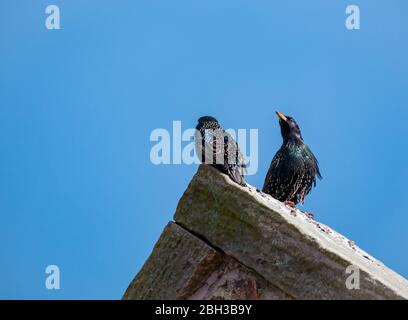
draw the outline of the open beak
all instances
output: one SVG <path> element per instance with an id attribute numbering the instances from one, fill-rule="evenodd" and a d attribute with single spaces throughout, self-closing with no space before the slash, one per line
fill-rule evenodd
<path id="1" fill-rule="evenodd" d="M 277 111 L 276 112 L 276 113 L 279 118 L 280 119 L 286 122 L 287 120 L 287 119 L 281 112 Z"/>

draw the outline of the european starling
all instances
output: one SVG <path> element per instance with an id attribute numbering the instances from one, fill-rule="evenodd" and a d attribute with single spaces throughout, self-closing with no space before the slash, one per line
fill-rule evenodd
<path id="1" fill-rule="evenodd" d="M 274 157 L 272 161 L 264 182 L 263 192 L 269 194 L 274 198 L 293 206 L 300 202 L 304 202 L 305 196 L 311 191 L 312 187 L 316 185 L 316 177 L 322 178 L 320 173 L 317 159 L 307 145 L 304 143 L 299 126 L 293 118 L 289 116 L 284 116 L 281 112 L 276 112 L 279 118 L 279 122 L 283 141 L 282 145 Z"/>
<path id="2" fill-rule="evenodd" d="M 234 181 L 242 186 L 246 185 L 244 178 L 245 168 L 245 163 L 244 158 L 240 150 L 238 145 L 234 140 L 230 134 L 223 129 L 215 118 L 209 116 L 199 117 L 196 128 L 195 139 L 196 152 L 201 162 L 212 166 L 222 173 L 226 174 Z"/>

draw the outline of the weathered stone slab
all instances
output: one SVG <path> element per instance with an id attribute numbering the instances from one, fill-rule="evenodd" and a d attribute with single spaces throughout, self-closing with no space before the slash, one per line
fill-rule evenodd
<path id="1" fill-rule="evenodd" d="M 213 248 L 175 223 L 169 223 L 164 230 L 151 255 L 124 294 L 123 299 L 231 299 L 290 299 L 290 297 L 266 281 L 257 274 L 221 252 Z"/>
<path id="2" fill-rule="evenodd" d="M 125 293 L 122 299 L 182 299 L 188 296 L 204 285 L 206 280 L 216 269 L 222 263 L 222 254 L 174 223 L 170 222 L 164 230 L 147 261 L 131 283 Z"/>
<path id="3" fill-rule="evenodd" d="M 234 183 L 228 177 L 209 167 L 202 164 L 179 202 L 174 218 L 176 223 L 170 222 L 166 227 L 148 259 L 125 292 L 124 299 L 408 299 L 408 281 L 356 246 L 353 242 L 326 226 L 310 219 L 299 211 L 290 209 L 271 197 L 260 192 L 251 186 L 242 187 Z M 346 285 L 346 280 L 350 275 L 345 272 L 348 266 L 353 266 L 354 270 L 359 270 L 360 288 L 349 290 Z"/>
<path id="4" fill-rule="evenodd" d="M 210 276 L 206 281 L 206 283 L 187 299 L 196 300 L 288 300 L 293 298 L 271 284 L 256 273 L 241 264 L 232 258 L 225 255 L 223 255 L 223 262 Z"/>
<path id="5" fill-rule="evenodd" d="M 206 239 L 210 244 L 233 258 L 247 268 L 253 270 L 269 283 L 295 299 L 408 299 L 408 283 L 406 279 L 386 267 L 382 263 L 360 249 L 347 239 L 328 227 L 305 217 L 302 213 L 290 209 L 271 197 L 259 192 L 252 187 L 242 187 L 234 183 L 225 175 L 206 165 L 201 165 L 181 199 L 178 205 L 174 218 L 176 222 L 188 230 Z M 351 265 L 357 267 L 360 272 L 360 289 L 349 290 L 346 286 L 346 268 Z"/>

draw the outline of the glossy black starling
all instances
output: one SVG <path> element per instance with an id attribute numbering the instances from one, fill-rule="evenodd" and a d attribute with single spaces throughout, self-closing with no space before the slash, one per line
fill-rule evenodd
<path id="1" fill-rule="evenodd" d="M 284 116 L 281 112 L 276 112 L 279 118 L 279 122 L 283 141 L 282 145 L 274 157 L 267 173 L 262 191 L 283 202 L 294 205 L 300 202 L 304 202 L 305 197 L 311 190 L 312 186 L 316 186 L 316 177 L 322 178 L 320 173 L 317 159 L 309 148 L 304 142 L 300 129 L 295 120 L 289 116 Z"/>
<path id="2" fill-rule="evenodd" d="M 209 116 L 205 116 L 198 119 L 198 123 L 196 127 L 195 140 L 196 152 L 201 162 L 212 166 L 221 172 L 228 175 L 232 180 L 241 185 L 245 186 L 246 184 L 244 179 L 245 167 L 245 163 L 244 158 L 240 150 L 238 145 L 230 134 L 223 129 L 215 118 Z"/>

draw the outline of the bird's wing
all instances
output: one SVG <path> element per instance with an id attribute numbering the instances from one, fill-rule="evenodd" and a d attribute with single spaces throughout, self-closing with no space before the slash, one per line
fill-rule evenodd
<path id="1" fill-rule="evenodd" d="M 273 159 L 264 183 L 263 191 L 271 194 L 278 199 L 283 199 L 287 200 L 292 199 L 296 202 L 303 201 L 305 196 L 310 192 L 312 186 L 316 184 L 316 176 L 321 178 L 316 158 L 306 145 L 300 150 L 301 154 L 294 154 L 283 147 L 280 148 Z"/>
<path id="2" fill-rule="evenodd" d="M 318 162 L 316 158 L 312 152 L 307 145 L 305 145 L 303 154 L 302 159 L 303 172 L 302 173 L 300 187 L 298 193 L 300 196 L 299 201 L 305 202 L 304 201 L 305 196 L 309 194 L 313 186 L 316 186 L 316 178 L 322 179 L 319 168 Z"/>
<path id="3" fill-rule="evenodd" d="M 242 172 L 246 172 L 246 162 L 244 157 L 237 143 L 233 138 L 228 132 L 224 132 L 225 153 L 228 156 L 227 163 L 231 165 L 235 165 L 240 168 L 241 168 Z"/>
<path id="4" fill-rule="evenodd" d="M 236 182 L 241 185 L 246 185 L 244 178 L 244 176 L 246 173 L 246 168 L 245 159 L 237 143 L 229 133 L 225 131 L 224 135 L 225 151 L 225 161 L 227 165 L 226 167 L 228 171 L 231 178 Z"/>
<path id="5" fill-rule="evenodd" d="M 224 160 L 224 135 L 222 129 L 217 129 L 213 130 L 211 129 L 207 129 L 203 131 L 196 130 L 195 136 L 197 153 L 199 158 L 203 163 L 212 164 L 222 164 Z"/>
<path id="6" fill-rule="evenodd" d="M 241 185 L 246 185 L 243 177 L 246 172 L 245 164 L 245 160 L 240 150 L 238 145 L 230 134 L 222 129 L 212 130 L 196 131 L 195 135 L 196 145 L 196 152 L 201 162 L 217 166 L 221 172 L 227 173 L 234 181 Z"/>
<path id="7" fill-rule="evenodd" d="M 314 176 L 320 178 L 318 179 L 322 179 L 321 172 L 320 174 L 319 164 L 317 159 L 314 155 L 313 153 L 307 145 L 305 145 L 305 151 L 308 156 L 309 165 L 314 174 Z"/>
<path id="8" fill-rule="evenodd" d="M 299 187 L 299 183 L 300 181 L 302 164 L 301 160 L 294 157 L 283 147 L 281 147 L 276 154 L 273 159 L 264 182 L 263 191 L 272 195 L 279 200 L 285 199 L 286 200 L 292 199 Z"/>

